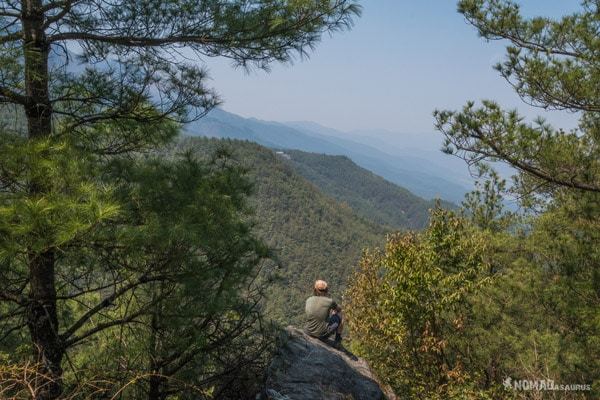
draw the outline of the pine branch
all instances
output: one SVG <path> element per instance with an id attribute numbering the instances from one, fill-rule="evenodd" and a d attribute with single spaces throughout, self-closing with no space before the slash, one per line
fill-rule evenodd
<path id="1" fill-rule="evenodd" d="M 21 293 L 4 290 L 5 291 L 0 291 L 0 299 L 13 302 L 19 305 L 25 305 L 28 301 L 26 297 Z"/>
<path id="2" fill-rule="evenodd" d="M 574 177 L 568 180 L 562 179 L 550 173 L 509 155 L 508 153 L 504 151 L 491 140 L 487 139 L 483 132 L 477 128 L 473 128 L 476 134 L 477 139 L 491 148 L 494 152 L 493 156 L 501 159 L 507 162 L 513 166 L 538 178 L 557 185 L 567 187 L 574 188 L 586 191 L 596 192 L 600 193 L 600 186 L 594 185 L 579 181 Z M 473 151 L 472 149 L 467 151 Z"/>
<path id="3" fill-rule="evenodd" d="M 1 97 L 3 97 L 8 100 L 8 102 L 12 103 L 16 103 L 22 105 L 28 104 L 28 97 L 24 95 L 20 94 L 9 88 L 4 86 L 0 86 L 0 101 L 3 101 Z M 0 43 L 2 43 L 2 38 L 0 38 Z"/>
<path id="4" fill-rule="evenodd" d="M 147 312 L 148 307 L 144 307 L 136 312 L 132 313 L 125 317 L 120 319 L 110 321 L 96 325 L 95 327 L 85 332 L 80 335 L 71 337 L 70 339 L 63 341 L 64 348 L 68 348 L 80 342 L 88 337 L 93 335 L 99 332 L 114 326 L 123 325 L 134 321 L 138 317 L 142 315 Z"/>
<path id="5" fill-rule="evenodd" d="M 114 301 L 132 289 L 138 286 L 148 282 L 164 280 L 167 277 L 163 275 L 151 277 L 144 275 L 137 280 L 129 284 L 122 287 L 122 288 L 105 298 L 95 306 L 91 308 L 65 331 L 65 332 L 60 335 L 62 340 L 66 343 L 71 343 L 73 340 L 67 340 L 71 337 L 95 315 L 104 309 L 112 305 Z M 87 337 L 92 333 L 81 335 Z M 81 336 L 80 338 L 75 341 L 81 340 Z"/>
<path id="6" fill-rule="evenodd" d="M 48 42 L 52 43 L 56 42 L 73 40 L 84 41 L 92 41 L 109 44 L 131 47 L 142 47 L 149 46 L 154 47 L 172 44 L 176 44 L 180 43 L 187 44 L 198 44 L 202 45 L 217 44 L 219 41 L 215 39 L 211 39 L 204 36 L 186 35 L 178 35 L 161 37 L 118 36 L 101 35 L 84 32 L 66 32 L 53 35 L 48 38 Z"/>

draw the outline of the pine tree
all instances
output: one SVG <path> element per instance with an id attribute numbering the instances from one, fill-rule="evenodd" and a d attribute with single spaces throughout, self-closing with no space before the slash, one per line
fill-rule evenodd
<path id="1" fill-rule="evenodd" d="M 549 110 L 560 110 L 578 114 L 578 125 L 570 131 L 554 128 L 540 117 L 530 124 L 514 110 L 504 110 L 494 101 L 485 101 L 479 108 L 471 101 L 460 111 L 435 111 L 437 127 L 445 136 L 447 152 L 458 155 L 471 164 L 482 165 L 489 161 L 503 161 L 517 170 L 512 189 L 526 209 L 535 212 L 527 214 L 525 229 L 520 235 L 496 236 L 497 248 L 490 252 L 502 269 L 490 299 L 523 297 L 505 310 L 496 310 L 495 300 L 488 302 L 482 315 L 501 315 L 517 322 L 519 339 L 508 346 L 524 360 L 527 352 L 532 353 L 526 368 L 509 370 L 515 355 L 499 361 L 497 371 L 504 369 L 511 376 L 553 377 L 557 380 L 588 382 L 592 390 L 582 396 L 598 397 L 600 380 L 598 375 L 600 282 L 598 244 L 600 185 L 600 9 L 599 1 L 583 0 L 578 12 L 555 19 L 542 17 L 526 18 L 518 5 L 508 0 L 461 0 L 458 9 L 485 39 L 509 41 L 505 61 L 496 65 L 496 69 L 526 104 Z M 549 309 L 548 317 L 534 321 L 527 320 L 515 309 L 531 309 L 528 315 Z M 486 186 L 492 188 L 499 181 L 492 175 Z M 507 343 L 511 333 L 495 335 Z M 466 200 L 479 200 L 475 194 Z M 482 339 L 492 344 L 496 339 Z M 532 282 L 521 288 L 522 282 Z"/>
<path id="2" fill-rule="evenodd" d="M 89 329 L 88 324 L 113 304 L 140 286 L 159 279 L 159 275 L 137 271 L 133 280 L 117 276 L 112 294 L 100 299 L 69 326 L 60 326 L 69 299 L 75 299 L 82 293 L 62 293 L 65 275 L 75 291 L 79 279 L 91 279 L 94 274 L 64 265 L 64 251 L 74 244 L 88 243 L 87 249 L 99 245 L 100 241 L 89 241 L 107 221 L 119 221 L 121 206 L 115 199 L 115 188 L 96 180 L 93 174 L 102 174 L 108 158 L 151 149 L 174 136 L 177 127 L 171 123 L 200 117 L 218 102 L 218 96 L 205 86 L 206 70 L 184 60 L 192 55 L 197 58 L 227 57 L 237 66 L 267 68 L 273 62 L 289 62 L 298 54 L 302 56 L 315 45 L 323 33 L 347 27 L 360 9 L 351 0 L 287 1 L 256 0 L 168 1 L 24 0 L 19 2 L 3 1 L 0 7 L 1 45 L 0 102 L 15 106 L 16 115 L 23 114 L 25 128 L 8 124 L 3 129 L 0 187 L 2 191 L 0 231 L 4 282 L 0 298 L 11 305 L 4 317 L 11 321 L 16 314 L 24 316 L 39 369 L 41 390 L 35 396 L 41 400 L 60 397 L 62 389 L 62 363 L 68 348 L 108 327 L 132 322 L 142 309 Z M 81 257 L 99 257 L 103 252 L 82 252 Z M 98 258 L 89 262 L 90 268 L 99 268 Z M 103 251 L 111 247 L 102 242 Z"/>
<path id="3" fill-rule="evenodd" d="M 435 113 L 437 127 L 446 137 L 447 151 L 458 155 L 473 163 L 489 160 L 501 160 L 518 169 L 522 174 L 521 188 L 527 191 L 548 192 L 560 187 L 600 193 L 600 41 L 598 34 L 600 27 L 600 6 L 597 1 L 583 1 L 581 11 L 556 20 L 541 17 L 527 18 L 523 16 L 518 5 L 506 0 L 464 0 L 459 2 L 459 10 L 486 40 L 508 40 L 506 60 L 495 67 L 526 103 L 545 109 L 577 112 L 581 117 L 578 127 L 568 132 L 552 127 L 540 118 L 529 124 L 514 110 L 506 111 L 493 101 L 484 101 L 480 108 L 470 101 L 461 112 L 439 111 Z"/>

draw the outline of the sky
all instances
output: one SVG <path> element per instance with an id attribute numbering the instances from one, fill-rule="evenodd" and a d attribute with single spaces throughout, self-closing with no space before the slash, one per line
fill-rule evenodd
<path id="1" fill-rule="evenodd" d="M 576 115 L 556 111 L 545 113 L 540 109 L 526 106 L 491 66 L 503 59 L 506 42 L 487 42 L 479 37 L 475 31 L 456 10 L 456 0 L 362 0 L 363 12 L 352 30 L 325 36 L 309 59 L 296 62 L 292 65 L 273 65 L 271 72 L 236 69 L 225 59 L 205 59 L 214 87 L 224 101 L 223 109 L 243 116 L 275 121 L 313 121 L 342 131 L 365 130 L 384 130 L 403 133 L 434 133 L 432 112 L 436 109 L 459 109 L 469 100 L 493 99 L 508 108 L 516 108 L 529 119 L 541 114 L 556 126 L 568 129 L 576 124 Z M 579 9 L 579 0 L 520 0 L 525 15 L 559 16 Z"/>

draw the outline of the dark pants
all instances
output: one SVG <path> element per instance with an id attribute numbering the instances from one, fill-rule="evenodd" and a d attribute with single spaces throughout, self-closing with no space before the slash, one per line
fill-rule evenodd
<path id="1" fill-rule="evenodd" d="M 333 314 L 328 318 L 327 332 L 321 336 L 321 339 L 327 339 L 335 333 L 335 341 L 340 341 L 341 339 L 340 329 L 342 322 L 342 317 L 338 314 Z"/>

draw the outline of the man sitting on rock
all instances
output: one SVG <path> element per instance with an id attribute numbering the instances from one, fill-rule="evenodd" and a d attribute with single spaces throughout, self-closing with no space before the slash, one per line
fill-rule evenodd
<path id="1" fill-rule="evenodd" d="M 314 285 L 314 295 L 310 297 L 306 300 L 305 309 L 307 320 L 305 327 L 305 332 L 311 336 L 318 338 L 325 341 L 335 333 L 334 346 L 339 347 L 342 339 L 341 334 L 343 327 L 341 309 L 336 302 L 331 299 L 328 295 L 328 284 L 323 280 L 317 280 Z"/>

